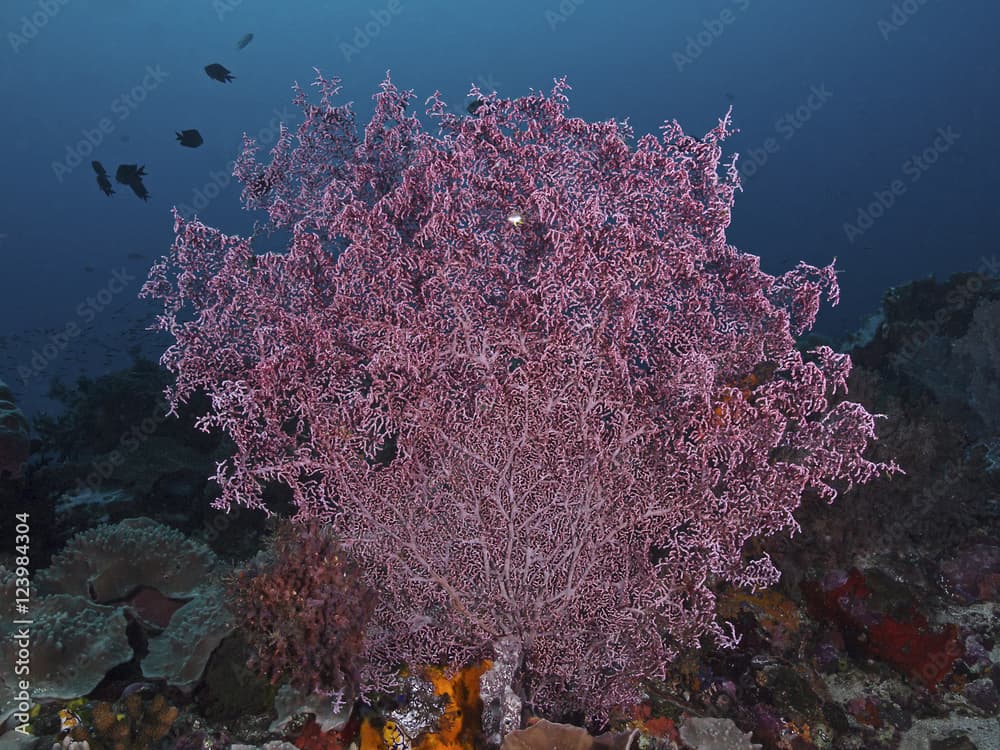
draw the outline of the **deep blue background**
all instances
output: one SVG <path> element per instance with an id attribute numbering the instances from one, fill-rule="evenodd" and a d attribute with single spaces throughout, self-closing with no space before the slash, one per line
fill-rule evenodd
<path id="1" fill-rule="evenodd" d="M 244 131 L 265 138 L 278 119 L 297 121 L 290 103 L 292 81 L 311 82 L 314 66 L 344 79 L 344 100 L 353 100 L 362 124 L 386 70 L 421 102 L 436 89 L 461 108 L 472 81 L 510 98 L 551 86 L 554 76 L 569 76 L 572 114 L 590 120 L 629 118 L 637 133 L 655 132 L 664 119 L 677 119 L 687 131 L 700 136 L 732 105 L 738 133 L 726 146 L 743 154 L 744 190 L 738 197 L 729 239 L 743 250 L 762 256 L 765 270 L 778 273 L 801 259 L 820 265 L 838 257 L 843 304 L 821 315 L 818 330 L 835 335 L 855 327 L 889 287 L 914 278 L 980 268 L 997 260 L 991 226 L 997 192 L 995 32 L 1000 16 L 996 0 L 808 3 L 801 0 L 578 1 L 384 0 L 219 0 L 4 0 L 0 9 L 0 76 L 3 194 L 0 212 L 0 375 L 34 411 L 51 377 L 100 372 L 127 363 L 126 346 L 143 340 L 150 351 L 161 345 L 142 331 L 152 308 L 134 299 L 148 267 L 172 242 L 171 205 L 193 204 L 197 191 L 230 182 L 199 214 L 206 222 L 230 232 L 248 232 L 255 218 L 240 209 L 238 188 L 227 176 Z M 145 163 L 152 200 L 144 204 L 122 185 L 111 199 L 99 192 L 89 161 L 99 158 L 112 173 L 120 162 Z M 843 228 L 897 178 L 902 186 L 891 207 L 852 243 Z M 173 131 L 199 128 L 206 144 L 196 151 L 177 146 Z M 229 85 L 211 81 L 202 70 L 209 62 L 221 62 L 238 77 Z M 103 118 L 107 127 L 92 155 L 78 146 L 86 130 L 99 130 Z M 936 161 L 915 172 L 911 157 L 931 148 Z M 247 49 L 236 51 L 236 41 L 248 31 L 256 35 Z M 957 141 L 934 144 L 941 129 L 958 135 Z M 70 150 L 82 156 L 80 166 L 64 170 Z"/>

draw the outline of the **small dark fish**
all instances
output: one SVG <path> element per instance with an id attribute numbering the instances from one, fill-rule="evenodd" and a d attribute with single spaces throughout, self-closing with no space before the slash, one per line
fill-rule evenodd
<path id="1" fill-rule="evenodd" d="M 141 181 L 129 183 L 129 186 L 135 195 L 144 201 L 148 201 L 150 195 L 147 189 Z"/>
<path id="2" fill-rule="evenodd" d="M 131 180 L 138 179 L 147 175 L 144 170 L 144 166 L 139 166 L 135 164 L 120 164 L 116 171 L 116 179 L 119 183 L 128 184 Z"/>
<path id="3" fill-rule="evenodd" d="M 129 252 L 126 257 L 130 260 L 141 260 L 145 257 L 143 254 L 136 252 Z"/>
<path id="4" fill-rule="evenodd" d="M 213 63 L 204 67 L 204 69 L 207 75 L 214 80 L 224 83 L 231 81 L 235 78 L 225 67 L 218 63 Z"/>
<path id="5" fill-rule="evenodd" d="M 118 166 L 116 173 L 116 181 L 122 184 L 128 185 L 136 195 L 138 197 L 145 201 L 149 199 L 149 193 L 142 181 L 142 177 L 147 176 L 144 170 L 144 166 L 139 166 L 135 164 L 123 164 Z"/>
<path id="6" fill-rule="evenodd" d="M 123 699 L 135 693 L 154 690 L 156 686 L 148 682 L 137 682 L 129 685 L 124 689 L 119 699 Z"/>
<path id="7" fill-rule="evenodd" d="M 203 138 L 197 129 L 188 129 L 176 133 L 177 140 L 182 146 L 194 148 L 198 147 L 204 143 Z"/>
<path id="8" fill-rule="evenodd" d="M 237 42 L 236 47 L 239 51 L 243 49 L 252 41 L 254 37 L 254 33 L 247 33 Z"/>
<path id="9" fill-rule="evenodd" d="M 485 102 L 481 99 L 475 99 L 467 105 L 467 112 L 471 115 L 475 115 L 478 110 Z"/>
<path id="10" fill-rule="evenodd" d="M 94 160 L 92 163 L 92 167 L 97 175 L 97 182 L 100 188 L 105 195 L 110 197 L 115 192 L 112 187 L 109 177 L 103 165 L 98 161 Z"/>

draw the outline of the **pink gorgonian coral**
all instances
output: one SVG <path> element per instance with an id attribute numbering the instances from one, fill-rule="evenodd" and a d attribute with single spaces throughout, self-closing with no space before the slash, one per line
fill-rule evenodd
<path id="1" fill-rule="evenodd" d="M 557 81 L 551 93 L 506 100 L 472 89 L 480 103 L 471 116 L 450 114 L 437 93 L 427 101 L 439 133 L 425 132 L 407 107 L 412 97 L 385 81 L 363 135 L 357 135 L 351 109 L 332 104 L 340 82 L 318 77 L 319 105 L 295 95 L 305 117 L 295 136 L 283 129 L 267 166 L 256 163 L 252 140 L 235 167 L 249 209 L 267 209 L 270 226 L 291 236 L 284 250 L 260 253 L 255 242 L 177 217 L 173 251 L 153 267 L 144 292 L 166 304 L 158 324 L 177 339 L 162 360 L 178 377 L 170 395 L 175 404 L 200 388 L 213 401 L 200 426 L 225 430 L 238 446 L 234 460 L 219 466 L 220 506 L 262 507 L 261 484 L 277 480 L 291 487 L 300 518 L 332 523 L 380 599 L 365 641 L 367 685 L 387 684 L 399 664 L 459 663 L 488 655 L 503 638 L 521 645 L 520 690 L 535 707 L 580 706 L 594 717 L 639 696 L 642 679 L 658 677 L 678 650 L 708 633 L 725 642 L 731 634 L 716 621 L 711 585 L 722 580 L 753 588 L 774 583 L 778 574 L 768 558 L 743 559 L 748 538 L 796 529 L 793 513 L 806 493 L 827 499 L 890 468 L 862 457 L 874 433 L 874 416 L 842 396 L 851 360 L 825 347 L 801 355 L 792 337 L 811 327 L 823 293 L 836 302 L 834 270 L 801 264 L 777 278 L 761 271 L 758 258 L 726 244 L 736 178 L 735 159 L 722 165 L 720 143 L 729 132 L 728 116 L 701 139 L 685 135 L 675 122 L 636 141 L 624 122 L 589 123 L 567 116 L 566 82 Z"/>

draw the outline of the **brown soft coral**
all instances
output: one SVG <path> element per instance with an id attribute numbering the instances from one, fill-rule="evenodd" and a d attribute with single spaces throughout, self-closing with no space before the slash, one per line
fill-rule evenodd
<path id="1" fill-rule="evenodd" d="M 374 594 L 362 581 L 360 571 L 347 557 L 330 530 L 318 524 L 294 526 L 286 522 L 274 535 L 265 554 L 231 580 L 233 606 L 255 655 L 250 662 L 275 683 L 285 679 L 294 687 L 306 693 L 337 691 L 356 681 L 362 655 L 364 631 L 374 610 Z"/>
<path id="2" fill-rule="evenodd" d="M 178 709 L 170 705 L 162 695 L 158 694 L 148 701 L 144 701 L 139 693 L 133 693 L 118 703 L 98 702 L 92 707 L 93 747 L 115 750 L 148 750 L 159 740 L 166 736 L 178 715 Z"/>

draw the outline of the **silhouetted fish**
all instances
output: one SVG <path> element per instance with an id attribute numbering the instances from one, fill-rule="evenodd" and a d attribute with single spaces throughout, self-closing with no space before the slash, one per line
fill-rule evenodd
<path id="1" fill-rule="evenodd" d="M 97 175 L 97 182 L 101 190 L 109 197 L 115 192 L 112 187 L 110 180 L 102 164 L 98 161 L 94 160 L 92 163 L 92 167 Z"/>
<path id="2" fill-rule="evenodd" d="M 204 67 L 204 69 L 207 75 L 214 80 L 225 83 L 235 79 L 225 67 L 218 63 L 213 63 Z"/>
<path id="3" fill-rule="evenodd" d="M 118 166 L 116 173 L 116 181 L 122 184 L 128 185 L 137 196 L 146 202 L 150 196 L 142 181 L 142 177 L 147 176 L 144 170 L 144 166 L 138 166 L 134 164 L 123 164 Z"/>
<path id="4" fill-rule="evenodd" d="M 244 48 L 252 41 L 254 37 L 254 33 L 247 33 L 237 42 L 236 47 L 239 51 Z"/>
<path id="5" fill-rule="evenodd" d="M 197 129 L 188 129 L 176 133 L 177 141 L 183 146 L 194 148 L 198 147 L 204 143 L 203 138 Z"/>
<path id="6" fill-rule="evenodd" d="M 477 111 L 485 102 L 481 99 L 476 98 L 467 105 L 467 112 L 471 115 L 475 115 Z"/>
<path id="7" fill-rule="evenodd" d="M 148 175 L 144 170 L 144 166 L 139 166 L 135 164 L 120 164 L 116 171 L 116 180 L 123 184 L 128 184 L 130 180 L 137 179 Z"/>

